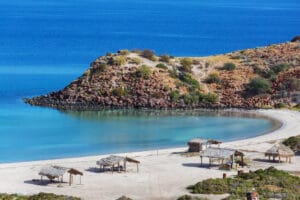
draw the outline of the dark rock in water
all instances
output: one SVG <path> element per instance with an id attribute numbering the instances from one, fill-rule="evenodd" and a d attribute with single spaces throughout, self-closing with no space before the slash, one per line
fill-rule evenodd
<path id="1" fill-rule="evenodd" d="M 300 35 L 296 36 L 290 41 L 293 42 L 300 42 Z"/>

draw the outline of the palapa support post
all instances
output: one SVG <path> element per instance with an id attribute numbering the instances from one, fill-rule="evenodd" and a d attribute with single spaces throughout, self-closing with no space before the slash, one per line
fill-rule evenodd
<path id="1" fill-rule="evenodd" d="M 71 186 L 72 176 L 70 172 L 69 177 L 69 186 Z"/>
<path id="2" fill-rule="evenodd" d="M 137 172 L 139 172 L 139 164 L 137 162 L 136 166 L 137 164 Z"/>
<path id="3" fill-rule="evenodd" d="M 202 159 L 204 158 L 201 156 L 200 155 L 201 163 L 201 167 L 203 164 Z"/>

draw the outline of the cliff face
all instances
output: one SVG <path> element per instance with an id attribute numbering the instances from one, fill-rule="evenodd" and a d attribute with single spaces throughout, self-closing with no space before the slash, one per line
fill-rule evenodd
<path id="1" fill-rule="evenodd" d="M 299 102 L 300 78 L 300 43 L 286 43 L 260 48 L 244 50 L 222 55 L 194 58 L 181 58 L 171 57 L 167 55 L 155 56 L 153 52 L 148 50 L 142 51 L 132 51 L 122 50 L 115 54 L 108 54 L 95 60 L 83 75 L 71 83 L 62 90 L 25 100 L 25 102 L 33 105 L 50 107 L 67 110 L 97 110 L 105 108 L 140 108 L 163 109 L 186 108 L 255 108 L 279 106 L 296 106 Z"/>

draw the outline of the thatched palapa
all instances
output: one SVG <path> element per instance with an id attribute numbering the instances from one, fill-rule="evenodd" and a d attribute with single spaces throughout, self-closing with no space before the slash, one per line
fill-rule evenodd
<path id="1" fill-rule="evenodd" d="M 39 174 L 41 177 L 41 181 L 43 180 L 43 176 L 46 176 L 49 180 L 53 181 L 56 177 L 58 180 L 58 181 L 63 182 L 63 177 L 66 172 L 70 173 L 69 174 L 69 184 L 70 186 L 73 182 L 73 176 L 75 175 L 79 175 L 80 177 L 80 185 L 81 183 L 81 176 L 83 176 L 83 173 L 73 168 L 69 168 L 58 166 L 46 166 L 48 167 L 44 167 L 40 170 Z"/>
<path id="2" fill-rule="evenodd" d="M 214 160 L 221 161 L 222 165 L 224 162 L 225 161 L 229 161 L 230 166 L 232 169 L 232 166 L 235 161 L 235 157 L 241 157 L 241 162 L 243 167 L 243 161 L 244 153 L 243 153 L 240 151 L 232 149 L 222 148 L 210 147 L 200 152 L 201 164 L 202 165 L 203 156 L 204 157 L 208 157 L 209 159 L 209 163 L 210 167 L 211 165 Z"/>
<path id="3" fill-rule="evenodd" d="M 280 163 L 281 159 L 281 158 L 285 158 L 287 163 L 288 162 L 291 163 L 291 157 L 293 157 L 295 155 L 293 151 L 288 147 L 282 144 L 275 144 L 275 145 L 265 152 L 265 156 L 269 158 L 269 160 L 270 160 L 272 156 L 274 162 L 276 157 L 277 158 L 278 156 L 278 160 Z"/>
<path id="4" fill-rule="evenodd" d="M 113 172 L 115 167 L 115 165 L 120 173 L 121 169 L 121 168 L 125 170 L 123 171 L 126 171 L 126 163 L 128 162 L 135 163 L 137 165 L 137 171 L 139 171 L 139 167 L 138 166 L 140 163 L 140 162 L 132 158 L 119 156 L 111 155 L 111 156 L 104 158 L 103 158 L 96 162 L 97 165 L 104 171 L 106 167 L 110 167 L 111 171 Z"/>
<path id="5" fill-rule="evenodd" d="M 217 144 L 218 146 L 219 148 L 219 146 L 222 142 L 216 140 L 208 139 L 195 138 L 191 140 L 188 143 L 189 148 L 188 151 L 191 152 L 199 152 L 203 150 L 204 148 L 204 144 L 206 149 L 209 145 L 210 148 L 212 144 Z"/>

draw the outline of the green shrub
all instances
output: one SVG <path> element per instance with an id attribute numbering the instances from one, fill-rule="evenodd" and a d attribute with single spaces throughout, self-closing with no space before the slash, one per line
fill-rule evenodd
<path id="1" fill-rule="evenodd" d="M 118 97 L 127 96 L 128 94 L 128 90 L 126 88 L 118 87 L 119 88 L 114 88 L 112 91 L 112 93 L 113 95 Z"/>
<path id="2" fill-rule="evenodd" d="M 142 65 L 135 73 L 136 77 L 140 78 L 144 78 L 147 79 L 151 77 L 152 71 L 150 67 L 145 65 Z"/>
<path id="3" fill-rule="evenodd" d="M 159 61 L 167 63 L 171 62 L 170 61 L 170 56 L 166 54 L 164 54 L 160 56 Z"/>
<path id="4" fill-rule="evenodd" d="M 260 199 L 267 199 L 271 198 L 270 194 L 270 190 L 265 185 L 271 185 L 276 187 L 281 188 L 281 190 L 272 192 L 271 194 L 274 195 L 274 193 L 281 194 L 281 192 L 285 192 L 287 196 L 286 199 L 295 199 L 295 197 L 300 195 L 300 191 L 298 187 L 300 184 L 300 177 L 293 176 L 281 170 L 277 170 L 275 167 L 271 167 L 264 170 L 261 169 L 254 172 L 244 173 L 238 176 L 233 178 L 221 179 L 220 178 L 214 179 L 210 179 L 204 180 L 192 186 L 187 187 L 194 193 L 209 194 L 222 194 L 229 193 L 232 195 L 230 199 L 245 199 L 246 193 L 254 188 L 256 189 L 260 196 Z"/>
<path id="5" fill-rule="evenodd" d="M 218 102 L 219 98 L 219 96 L 217 94 L 213 93 L 209 93 L 205 94 L 201 94 L 199 97 L 199 101 L 203 103 L 210 103 L 214 104 Z"/>
<path id="6" fill-rule="evenodd" d="M 100 73 L 104 71 L 108 68 L 108 65 L 105 63 L 100 63 L 95 66 L 97 67 L 91 68 L 91 74 L 95 74 Z"/>
<path id="7" fill-rule="evenodd" d="M 126 49 L 122 50 L 120 50 L 117 52 L 121 55 L 125 56 L 130 54 L 130 51 Z"/>
<path id="8" fill-rule="evenodd" d="M 271 70 L 276 74 L 280 73 L 281 72 L 286 71 L 289 67 L 290 65 L 286 63 L 281 63 L 283 64 L 279 64 L 272 67 Z"/>
<path id="9" fill-rule="evenodd" d="M 205 82 L 210 84 L 213 83 L 220 83 L 221 81 L 221 80 L 218 73 L 215 72 L 210 74 L 209 75 L 206 79 Z"/>
<path id="10" fill-rule="evenodd" d="M 124 56 L 119 55 L 121 56 L 115 56 L 113 59 L 113 65 L 120 66 L 126 64 L 126 57 Z"/>
<path id="11" fill-rule="evenodd" d="M 279 103 L 274 106 L 274 107 L 278 109 L 286 108 L 289 107 L 285 104 L 283 103 Z"/>
<path id="12" fill-rule="evenodd" d="M 247 91 L 251 94 L 255 95 L 264 94 L 270 91 L 271 87 L 270 83 L 265 79 L 260 77 L 256 77 L 256 78 L 251 79 L 248 85 L 247 86 Z"/>
<path id="13" fill-rule="evenodd" d="M 199 102 L 199 93 L 197 92 L 192 92 L 188 94 L 183 94 L 181 97 L 186 105 L 191 105 L 200 103 Z"/>
<path id="14" fill-rule="evenodd" d="M 183 82 L 186 83 L 194 88 L 200 89 L 198 88 L 200 88 L 200 84 L 197 80 L 193 78 L 191 74 L 187 73 L 183 73 L 179 75 L 179 79 Z"/>
<path id="15" fill-rule="evenodd" d="M 222 68 L 223 70 L 232 71 L 236 69 L 236 65 L 233 63 L 225 63 Z"/>
<path id="16" fill-rule="evenodd" d="M 300 147 L 299 149 L 300 143 L 300 136 L 292 136 L 294 137 L 289 137 L 289 138 L 283 141 L 283 144 L 289 147 L 294 151 L 300 151 Z"/>
<path id="17" fill-rule="evenodd" d="M 156 65 L 157 68 L 166 69 L 167 69 L 169 68 L 165 65 L 161 63 L 160 63 Z"/>
<path id="18" fill-rule="evenodd" d="M 146 49 L 144 50 L 140 53 L 141 56 L 150 60 L 154 61 L 158 60 L 157 59 L 155 55 L 155 52 L 151 50 Z"/>
<path id="19" fill-rule="evenodd" d="M 180 96 L 180 92 L 177 90 L 173 90 L 175 91 L 171 91 L 169 94 L 169 96 L 172 102 L 176 102 L 179 98 Z"/>
<path id="20" fill-rule="evenodd" d="M 206 198 L 197 197 L 193 197 L 189 195 L 184 195 L 180 197 L 176 200 L 210 200 Z"/>
<path id="21" fill-rule="evenodd" d="M 192 70 L 193 59 L 189 58 L 184 58 L 180 60 L 181 66 L 181 71 L 187 72 L 191 72 Z"/>
<path id="22" fill-rule="evenodd" d="M 292 108 L 299 109 L 300 109 L 300 103 L 299 103 Z"/>
<path id="23" fill-rule="evenodd" d="M 38 193 L 40 194 L 31 195 L 27 196 L 27 195 L 7 194 L 0 194 L 0 199 L 3 200 L 80 200 L 80 198 L 76 197 L 60 195 L 58 195 L 50 193 Z"/>

